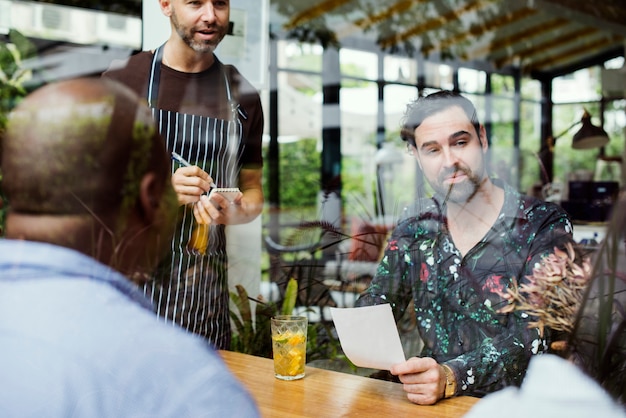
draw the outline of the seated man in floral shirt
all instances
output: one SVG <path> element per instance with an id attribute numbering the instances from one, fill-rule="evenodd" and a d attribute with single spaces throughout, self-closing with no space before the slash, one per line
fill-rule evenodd
<path id="1" fill-rule="evenodd" d="M 421 354 L 393 367 L 391 371 L 403 384 L 409 400 L 419 404 L 434 404 L 440 399 L 458 395 L 481 396 L 510 385 L 520 385 L 531 356 L 546 350 L 549 343 L 549 329 L 541 335 L 540 330 L 527 326 L 532 319 L 520 310 L 506 314 L 498 311 L 508 304 L 502 296 L 513 282 L 522 283 L 542 257 L 572 241 L 572 225 L 567 215 L 559 206 L 522 195 L 502 181 L 490 178 L 486 167 L 488 146 L 485 129 L 477 119 L 475 108 L 469 100 L 453 92 L 443 91 L 419 99 L 408 107 L 402 135 L 434 192 L 434 197 L 419 199 L 405 214 L 392 234 L 372 284 L 357 302 L 357 306 L 390 303 L 397 321 L 413 300 L 417 326 L 424 345 Z"/>

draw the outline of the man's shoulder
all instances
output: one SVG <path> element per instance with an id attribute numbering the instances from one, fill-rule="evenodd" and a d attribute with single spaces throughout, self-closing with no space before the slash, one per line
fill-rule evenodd
<path id="1" fill-rule="evenodd" d="M 418 199 L 404 208 L 400 221 L 401 222 L 409 220 L 418 220 L 435 219 L 440 220 L 443 215 L 441 204 L 434 198 L 428 198 L 424 197 Z"/>
<path id="2" fill-rule="evenodd" d="M 506 189 L 505 206 L 503 213 L 509 220 L 520 226 L 527 225 L 523 228 L 529 228 L 536 231 L 543 230 L 556 230 L 563 231 L 567 234 L 571 235 L 573 228 L 571 220 L 568 213 L 559 205 L 553 202 L 547 201 L 525 194 L 519 192 L 511 187 Z"/>
<path id="3" fill-rule="evenodd" d="M 137 383 L 146 379 L 156 382 L 160 382 L 162 395 L 177 397 L 179 411 L 188 411 L 193 414 L 217 414 L 221 416 L 248 416 L 254 412 L 254 404 L 243 386 L 236 380 L 218 354 L 205 339 L 185 331 L 171 324 L 152 318 L 152 325 L 149 330 L 140 331 L 137 340 L 142 342 L 140 351 L 126 363 L 131 368 L 136 365 L 135 375 Z"/>
<path id="4" fill-rule="evenodd" d="M 392 233 L 392 237 L 398 240 L 403 239 L 414 240 L 419 236 L 423 238 L 439 231 L 444 220 L 441 207 L 434 198 L 421 198 L 404 208 L 404 209 Z"/>
<path id="5" fill-rule="evenodd" d="M 511 188 L 510 196 L 512 205 L 525 214 L 528 215 L 534 212 L 539 212 L 547 214 L 551 214 L 561 216 L 567 216 L 566 211 L 561 206 L 554 202 L 542 200 L 536 197 L 521 193 Z"/>
<path id="6" fill-rule="evenodd" d="M 227 417 L 256 416 L 254 403 L 244 388 L 230 373 L 219 357 L 206 342 L 191 342 L 191 336 L 177 333 L 169 334 L 170 339 L 150 338 L 150 332 L 128 333 L 128 329 L 120 326 L 118 340 L 127 340 L 119 346 L 114 339 L 103 340 L 95 337 L 95 332 L 81 334 L 82 338 L 93 340 L 91 346 L 100 345 L 99 349 L 85 350 L 82 344 L 61 347 L 57 341 L 31 339 L 21 340 L 4 335 L 0 340 L 5 348 L 0 364 L 13 386 L 0 384 L 4 394 L 16 394 L 10 402 L 1 402 L 0 409 L 16 412 L 13 416 L 22 416 L 24 411 L 41 411 L 42 415 L 62 416 L 69 405 L 77 416 L 89 416 L 95 410 L 104 411 L 103 416 L 136 415 L 172 417 L 183 416 L 222 416 Z M 40 393 L 36 400 L 41 403 L 41 408 L 25 402 L 24 397 L 17 389 L 26 387 L 33 393 Z M 49 390 L 49 381 L 57 382 L 56 390 Z M 24 341 L 37 343 L 24 346 Z"/>

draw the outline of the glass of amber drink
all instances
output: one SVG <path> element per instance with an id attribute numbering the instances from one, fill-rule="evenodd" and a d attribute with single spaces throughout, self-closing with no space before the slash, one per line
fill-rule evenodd
<path id="1" fill-rule="evenodd" d="M 308 323 L 306 317 L 300 316 L 279 315 L 271 318 L 271 330 L 275 376 L 276 378 L 284 380 L 294 380 L 303 378 L 305 374 L 306 350 L 307 327 Z"/>

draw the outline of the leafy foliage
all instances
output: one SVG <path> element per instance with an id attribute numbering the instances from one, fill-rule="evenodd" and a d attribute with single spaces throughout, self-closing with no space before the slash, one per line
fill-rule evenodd
<path id="1" fill-rule="evenodd" d="M 11 29 L 8 36 L 9 42 L 0 42 L 0 161 L 2 156 L 2 138 L 5 132 L 7 122 L 8 114 L 28 92 L 24 84 L 30 74 L 22 68 L 22 61 L 35 56 L 36 50 L 35 45 L 19 32 Z M 4 235 L 4 226 L 5 216 L 7 209 L 7 202 L 2 189 L 2 173 L 0 170 L 0 236 Z"/>
<path id="2" fill-rule="evenodd" d="M 282 208 L 298 208 L 316 205 L 318 192 L 320 187 L 321 154 L 317 147 L 317 139 L 312 138 L 308 138 L 293 142 L 280 144 L 280 159 L 279 163 L 280 177 L 279 181 L 280 187 L 280 200 Z M 264 190 L 265 196 L 269 195 L 268 190 Z"/>
<path id="3" fill-rule="evenodd" d="M 299 285 L 295 279 L 290 278 L 281 307 L 272 302 L 266 302 L 250 297 L 243 286 L 236 285 L 237 292 L 231 292 L 231 299 L 237 307 L 237 311 L 231 311 L 230 316 L 235 325 L 235 331 L 231 343 L 231 349 L 235 351 L 270 358 L 272 357 L 271 332 L 270 323 L 271 317 L 278 314 L 289 315 L 293 312 Z M 252 304 L 255 304 L 255 316 L 252 315 Z"/>
<path id="4" fill-rule="evenodd" d="M 4 42 L 0 43 L 0 133 L 5 131 L 8 113 L 27 93 L 24 83 L 28 76 L 28 72 L 22 68 L 22 61 L 35 55 L 36 51 L 35 47 L 27 38 L 17 31 L 11 30 L 9 33 L 9 43 Z"/>

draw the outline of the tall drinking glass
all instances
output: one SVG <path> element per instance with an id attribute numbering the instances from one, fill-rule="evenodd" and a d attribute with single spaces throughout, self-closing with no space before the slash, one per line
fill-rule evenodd
<path id="1" fill-rule="evenodd" d="M 279 315 L 271 318 L 271 329 L 275 377 L 284 380 L 294 380 L 303 378 L 305 374 L 306 350 L 307 327 L 308 323 L 307 318 L 303 316 L 299 316 Z"/>

